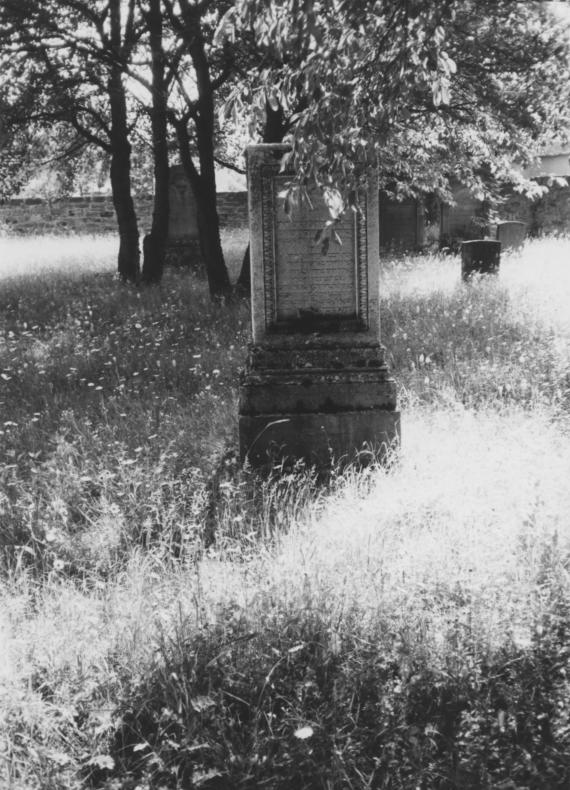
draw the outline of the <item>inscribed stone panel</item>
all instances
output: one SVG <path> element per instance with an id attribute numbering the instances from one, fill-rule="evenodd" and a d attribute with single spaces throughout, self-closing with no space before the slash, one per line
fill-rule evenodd
<path id="1" fill-rule="evenodd" d="M 274 178 L 274 199 L 276 319 L 280 321 L 295 319 L 307 314 L 348 318 L 356 317 L 358 313 L 357 244 L 355 214 L 349 210 L 338 222 L 336 229 L 342 241 L 341 246 L 332 239 L 327 252 L 323 253 L 321 243 L 314 240 L 331 216 L 321 196 L 315 193 L 311 195 L 312 208 L 306 201 L 299 202 L 288 217 L 283 209 L 283 199 L 287 188 L 288 176 Z"/>

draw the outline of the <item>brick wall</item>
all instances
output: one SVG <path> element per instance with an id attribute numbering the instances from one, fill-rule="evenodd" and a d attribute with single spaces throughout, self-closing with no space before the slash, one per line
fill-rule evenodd
<path id="1" fill-rule="evenodd" d="M 114 207 L 110 196 L 86 196 L 47 201 L 39 199 L 16 199 L 0 203 L 0 231 L 13 235 L 39 235 L 44 234 L 71 235 L 79 233 L 96 234 L 114 233 L 117 229 Z M 218 209 L 221 226 L 227 228 L 247 226 L 247 192 L 225 192 L 218 194 Z M 152 195 L 135 197 L 135 205 L 141 234 L 147 233 L 150 229 L 152 214 Z"/>

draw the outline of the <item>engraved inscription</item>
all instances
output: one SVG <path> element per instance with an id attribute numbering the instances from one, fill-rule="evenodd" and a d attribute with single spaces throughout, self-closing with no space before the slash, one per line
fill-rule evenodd
<path id="1" fill-rule="evenodd" d="M 306 316 L 335 316 L 344 318 L 357 317 L 359 310 L 356 221 L 353 212 L 347 212 L 339 221 L 336 229 L 342 241 L 341 246 L 332 239 L 327 252 L 323 254 L 320 242 L 315 244 L 315 236 L 330 217 L 328 210 L 321 196 L 316 193 L 310 195 L 314 208 L 304 203 L 294 206 L 291 218 L 283 210 L 283 197 L 289 177 L 282 176 L 273 179 L 274 219 L 276 315 L 278 321 L 294 320 Z"/>

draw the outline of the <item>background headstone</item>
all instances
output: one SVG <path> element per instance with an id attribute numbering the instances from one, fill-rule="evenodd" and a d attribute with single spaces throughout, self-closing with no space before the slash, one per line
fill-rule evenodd
<path id="1" fill-rule="evenodd" d="M 200 248 L 196 200 L 189 181 L 186 176 L 182 165 L 175 165 L 170 167 L 169 187 L 169 223 L 166 256 L 167 263 L 179 266 L 189 266 L 201 269 L 202 258 Z"/>
<path id="2" fill-rule="evenodd" d="M 474 274 L 494 274 L 498 273 L 500 264 L 501 242 L 493 240 L 474 240 L 462 242 L 461 249 L 462 276 L 463 280 L 467 280 Z"/>
<path id="3" fill-rule="evenodd" d="M 526 233 L 526 224 L 518 221 L 505 221 L 497 223 L 496 239 L 501 242 L 501 251 L 521 249 L 524 244 Z"/>
<path id="4" fill-rule="evenodd" d="M 388 372 L 379 338 L 378 195 L 375 178 L 360 198 L 362 213 L 346 212 L 336 226 L 343 245 L 331 241 L 326 252 L 316 238 L 330 216 L 319 193 L 311 194 L 312 209 L 305 201 L 293 207 L 292 215 L 285 214 L 284 203 L 291 175 L 280 173 L 280 161 L 288 146 L 261 145 L 248 148 L 248 169 L 252 291 L 252 317 L 253 341 L 240 385 L 239 425 L 241 457 L 255 467 L 269 467 L 286 459 L 303 459 L 322 468 L 330 465 L 331 461 L 351 460 L 363 452 L 368 460 L 394 441 L 399 433 L 399 414 L 396 410 L 395 383 Z"/>

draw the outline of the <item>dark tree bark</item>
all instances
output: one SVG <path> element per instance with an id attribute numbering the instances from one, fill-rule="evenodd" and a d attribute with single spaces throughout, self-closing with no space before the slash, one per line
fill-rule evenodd
<path id="1" fill-rule="evenodd" d="M 187 44 L 195 71 L 198 99 L 187 116 L 175 122 L 182 164 L 192 187 L 197 203 L 197 216 L 201 250 L 207 273 L 210 295 L 214 299 L 230 296 L 232 289 L 222 250 L 217 205 L 215 166 L 214 161 L 214 138 L 215 122 L 214 91 L 201 23 L 201 16 L 204 12 L 204 3 L 193 5 L 186 0 L 179 0 L 183 18 L 183 25 L 179 30 Z M 193 163 L 187 126 L 190 117 L 194 120 L 198 152 L 199 172 Z"/>
<path id="2" fill-rule="evenodd" d="M 131 192 L 131 147 L 128 136 L 128 131 L 126 98 L 121 63 L 117 57 L 111 64 L 108 82 L 111 116 L 110 138 L 111 158 L 110 174 L 113 202 L 117 218 L 120 241 L 118 259 L 118 274 L 123 281 L 137 282 L 140 274 L 139 236 L 137 219 Z M 111 45 L 114 52 L 119 53 L 121 49 L 121 0 L 110 0 Z"/>
<path id="3" fill-rule="evenodd" d="M 264 131 L 262 139 L 263 143 L 281 143 L 288 129 L 288 122 L 285 116 L 283 109 L 280 105 L 274 111 L 268 103 L 266 105 L 266 117 Z M 248 243 L 244 256 L 240 273 L 236 285 L 236 289 L 241 295 L 250 296 L 251 290 L 251 275 L 250 252 L 250 246 Z"/>
<path id="4" fill-rule="evenodd" d="M 149 12 L 145 16 L 150 35 L 152 71 L 152 100 L 151 119 L 153 139 L 154 173 L 154 202 L 151 232 L 145 238 L 143 244 L 143 265 L 142 280 L 146 283 L 155 283 L 160 282 L 163 272 L 169 220 L 169 169 L 167 135 L 167 89 L 165 77 L 165 57 L 162 40 L 162 17 L 160 0 L 150 0 Z"/>
<path id="5" fill-rule="evenodd" d="M 200 150 L 199 155 L 202 172 L 198 173 L 190 152 L 191 141 L 188 132 L 185 119 L 175 123 L 179 146 L 181 161 L 194 193 L 197 205 L 197 217 L 200 240 L 201 253 L 204 260 L 208 281 L 210 295 L 213 299 L 229 296 L 232 290 L 222 250 L 217 209 L 217 200 L 215 176 L 213 169 L 213 145 L 211 171 L 204 171 L 204 160 L 208 158 Z M 209 177 L 203 176 L 205 172 Z"/>

